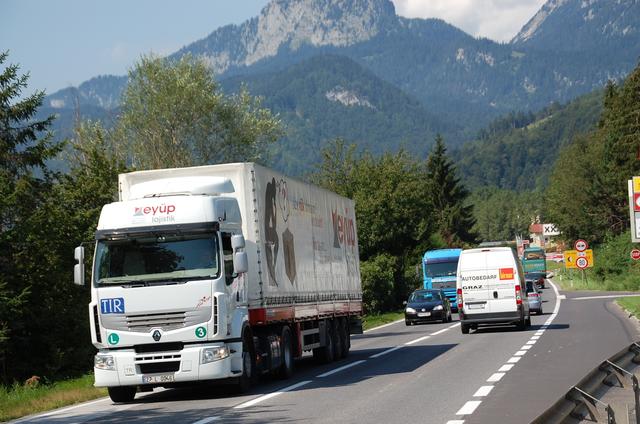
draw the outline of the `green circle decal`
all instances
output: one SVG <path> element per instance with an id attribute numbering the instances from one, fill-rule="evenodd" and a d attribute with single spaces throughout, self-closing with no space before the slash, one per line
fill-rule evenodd
<path id="1" fill-rule="evenodd" d="M 195 333 L 196 337 L 200 338 L 204 338 L 205 337 L 207 332 L 205 327 L 201 326 L 201 327 L 196 328 Z"/>
<path id="2" fill-rule="evenodd" d="M 117 345 L 119 342 L 119 336 L 115 333 L 110 333 L 108 337 L 108 343 L 112 345 Z"/>

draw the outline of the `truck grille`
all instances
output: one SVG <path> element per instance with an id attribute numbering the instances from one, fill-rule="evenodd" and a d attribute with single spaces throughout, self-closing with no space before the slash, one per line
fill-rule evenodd
<path id="1" fill-rule="evenodd" d="M 107 329 L 115 331 L 125 331 L 143 333 L 147 333 L 153 329 L 159 329 L 166 331 L 182 328 L 208 322 L 211 318 L 212 314 L 212 307 L 202 307 L 190 310 L 162 311 L 151 313 L 125 314 L 127 315 L 103 314 L 100 315 L 102 325 Z M 217 309 L 217 304 L 214 300 L 214 309 Z"/>

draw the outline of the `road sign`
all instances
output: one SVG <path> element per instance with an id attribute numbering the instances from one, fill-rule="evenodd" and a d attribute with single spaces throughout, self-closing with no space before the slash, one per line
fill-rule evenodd
<path id="1" fill-rule="evenodd" d="M 575 250 L 579 251 L 580 252 L 585 251 L 587 248 L 588 250 L 588 244 L 585 240 L 581 239 L 579 239 L 575 242 L 574 246 Z"/>
<path id="2" fill-rule="evenodd" d="M 589 262 L 586 257 L 578 257 L 576 260 L 576 266 L 580 269 L 584 269 L 588 267 L 589 266 Z"/>
<path id="3" fill-rule="evenodd" d="M 629 209 L 630 217 L 631 239 L 633 243 L 640 243 L 640 177 L 634 176 L 632 179 L 628 180 L 628 187 Z"/>
<path id="4" fill-rule="evenodd" d="M 563 252 L 565 267 L 567 269 L 573 269 L 580 268 L 576 265 L 579 258 L 585 258 L 587 262 L 587 267 L 593 267 L 594 263 L 593 250 L 588 248 L 586 251 L 580 252 L 576 250 L 568 250 Z"/>
<path id="5" fill-rule="evenodd" d="M 640 260 L 640 250 L 636 249 L 633 249 L 630 255 L 633 260 Z"/>
<path id="6" fill-rule="evenodd" d="M 560 232 L 558 228 L 555 224 L 550 223 L 548 224 L 543 224 L 543 236 L 555 236 L 560 235 Z"/>

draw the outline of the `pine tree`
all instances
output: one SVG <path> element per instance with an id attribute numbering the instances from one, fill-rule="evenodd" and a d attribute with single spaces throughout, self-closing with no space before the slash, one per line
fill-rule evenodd
<path id="1" fill-rule="evenodd" d="M 460 246 L 461 244 L 475 242 L 476 236 L 472 229 L 475 224 L 472 205 L 467 205 L 467 200 L 469 193 L 456 175 L 457 171 L 453 163 L 446 155 L 446 148 L 442 138 L 439 134 L 435 140 L 435 145 L 427 161 L 427 175 L 429 192 L 433 206 L 432 216 L 435 218 L 436 228 L 448 246 Z"/>
<path id="2" fill-rule="evenodd" d="M 63 146 L 54 142 L 48 130 L 54 117 L 41 120 L 33 119 L 44 97 L 44 92 L 39 91 L 18 101 L 22 91 L 27 86 L 28 74 L 19 75 L 19 65 L 9 65 L 0 74 L 0 380 L 6 380 L 9 373 L 13 375 L 15 369 L 7 363 L 8 359 L 21 356 L 14 348 L 16 340 L 28 338 L 24 327 L 26 322 L 24 318 L 32 281 L 41 276 L 31 274 L 29 265 L 41 260 L 30 247 L 32 240 L 29 236 L 30 219 L 42 204 L 44 194 L 49 191 L 53 180 L 45 165 L 46 161 L 56 155 Z M 9 54 L 3 51 L 0 55 L 0 65 L 4 64 Z M 42 176 L 36 176 L 35 171 Z"/>

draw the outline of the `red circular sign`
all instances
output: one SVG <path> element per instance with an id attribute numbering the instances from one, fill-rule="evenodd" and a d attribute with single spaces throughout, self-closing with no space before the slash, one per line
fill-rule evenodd
<path id="1" fill-rule="evenodd" d="M 582 252 L 588 249 L 588 244 L 585 240 L 581 239 L 579 239 L 575 242 L 574 246 L 575 250 L 579 251 L 577 252 Z"/>
<path id="2" fill-rule="evenodd" d="M 640 260 L 640 250 L 636 249 L 633 249 L 631 252 L 631 258 L 634 260 Z"/>
<path id="3" fill-rule="evenodd" d="M 576 266 L 581 269 L 584 269 L 588 267 L 588 261 L 586 257 L 578 257 L 576 260 Z"/>

